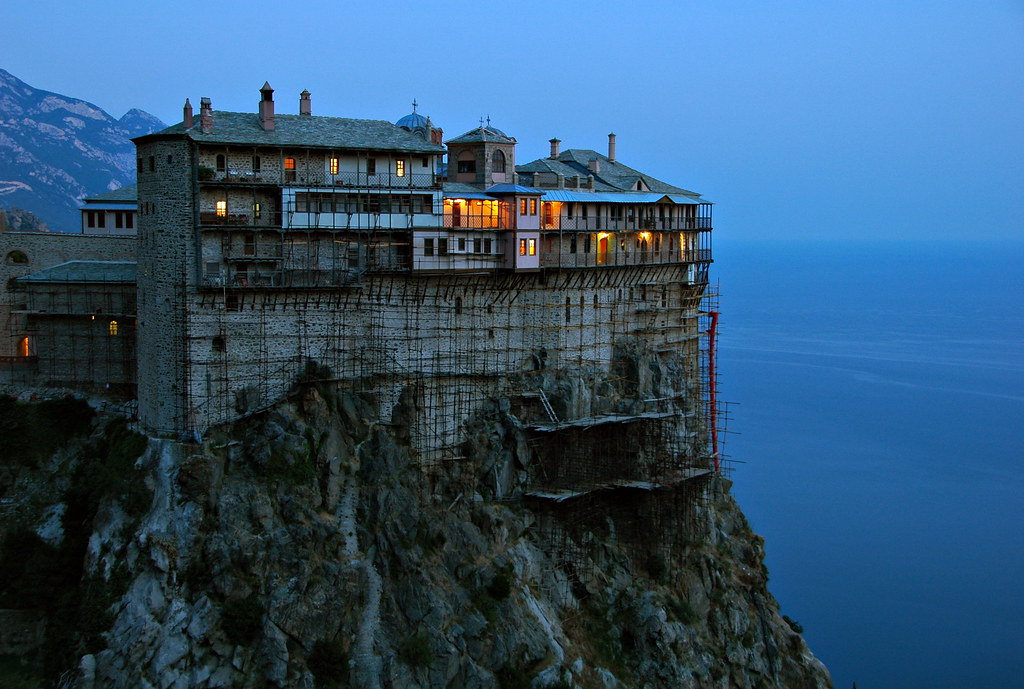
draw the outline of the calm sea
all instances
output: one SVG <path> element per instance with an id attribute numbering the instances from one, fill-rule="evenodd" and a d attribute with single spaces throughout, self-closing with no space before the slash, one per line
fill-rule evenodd
<path id="1" fill-rule="evenodd" d="M 837 688 L 978 689 L 1024 687 L 1024 369 L 1024 243 L 827 243 L 717 241 L 715 271 L 721 294 L 720 368 L 722 397 L 734 403 L 726 451 L 735 461 L 735 493 L 755 529 L 765 537 L 771 589 L 785 613 L 802 624 L 811 650 L 830 667 Z"/>

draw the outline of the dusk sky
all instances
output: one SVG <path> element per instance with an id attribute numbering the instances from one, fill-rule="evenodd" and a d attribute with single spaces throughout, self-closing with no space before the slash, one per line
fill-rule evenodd
<path id="1" fill-rule="evenodd" d="M 184 98 L 211 97 L 215 109 L 254 112 L 264 80 L 275 88 L 278 112 L 295 113 L 300 90 L 312 91 L 314 114 L 395 120 L 410 111 L 413 98 L 449 138 L 476 126 L 481 115 L 519 140 L 518 163 L 547 155 L 549 138 L 560 137 L 563 148 L 606 149 L 607 133 L 617 133 L 618 160 L 715 200 L 717 233 L 736 238 L 972 239 L 1021 237 L 1024 213 L 1024 0 L 836 2 L 785 0 L 777 2 L 509 3 L 229 2 L 119 3 L 100 0 L 88 3 L 7 3 L 0 66 L 34 87 L 91 101 L 116 117 L 136 106 L 170 123 L 180 121 Z"/>

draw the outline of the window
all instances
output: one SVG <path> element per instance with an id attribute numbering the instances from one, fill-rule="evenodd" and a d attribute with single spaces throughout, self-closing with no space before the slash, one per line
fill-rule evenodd
<path id="1" fill-rule="evenodd" d="M 421 167 L 426 168 L 430 167 L 429 166 L 429 158 L 427 157 L 422 157 L 421 160 Z"/>
<path id="2" fill-rule="evenodd" d="M 584 253 L 590 254 L 591 250 L 591 244 L 592 238 L 591 240 L 592 235 L 588 233 L 588 234 L 584 235 Z"/>
<path id="3" fill-rule="evenodd" d="M 405 177 L 406 164 L 404 160 L 396 160 L 396 177 Z"/>
<path id="4" fill-rule="evenodd" d="M 424 238 L 424 256 L 434 256 L 434 238 Z"/>
<path id="5" fill-rule="evenodd" d="M 134 229 L 134 221 L 135 213 L 130 211 L 125 212 L 125 229 Z"/>
<path id="6" fill-rule="evenodd" d="M 519 215 L 527 215 L 527 199 L 520 199 L 520 206 Z"/>
<path id="7" fill-rule="evenodd" d="M 26 336 L 21 338 L 18 343 L 18 355 L 22 357 L 27 357 L 31 356 L 32 347 L 30 338 Z"/>
<path id="8" fill-rule="evenodd" d="M 492 238 L 484 238 L 484 253 L 488 254 L 492 254 Z"/>
<path id="9" fill-rule="evenodd" d="M 460 155 L 457 164 L 457 173 L 476 173 L 476 160 L 474 154 L 469 151 L 463 151 Z"/>
<path id="10" fill-rule="evenodd" d="M 370 157 L 367 161 L 367 175 L 376 175 L 376 159 Z"/>
<path id="11" fill-rule="evenodd" d="M 482 242 L 480 238 L 473 238 L 473 253 L 482 253 Z"/>
<path id="12" fill-rule="evenodd" d="M 111 320 L 108 325 L 108 334 L 111 336 L 118 336 L 118 328 L 119 328 L 117 320 Z"/>
<path id="13" fill-rule="evenodd" d="M 253 219 L 260 219 L 262 214 L 262 204 L 259 202 L 255 202 L 253 205 Z"/>
<path id="14" fill-rule="evenodd" d="M 458 251 L 462 252 L 466 252 L 466 238 L 461 236 L 458 240 Z"/>
<path id="15" fill-rule="evenodd" d="M 536 255 L 536 239 L 528 239 L 528 255 L 532 256 Z"/>
<path id="16" fill-rule="evenodd" d="M 137 158 L 137 172 L 141 174 L 144 170 L 144 164 L 143 159 L 144 158 L 141 157 Z"/>
<path id="17" fill-rule="evenodd" d="M 334 175 L 338 174 L 339 170 L 339 159 L 335 157 L 329 158 L 329 170 L 330 174 Z"/>
<path id="18" fill-rule="evenodd" d="M 448 255 L 448 238 L 438 238 L 437 243 L 438 256 L 444 256 Z"/>
<path id="19" fill-rule="evenodd" d="M 217 200 L 216 203 L 216 216 L 220 218 L 225 218 L 227 215 L 227 200 Z"/>
<path id="20" fill-rule="evenodd" d="M 519 255 L 525 256 L 527 251 L 527 244 L 526 239 L 520 239 L 519 248 Z"/>
<path id="21" fill-rule="evenodd" d="M 497 149 L 494 153 L 492 160 L 492 173 L 504 173 L 506 160 L 504 153 Z"/>
<path id="22" fill-rule="evenodd" d="M 149 156 L 148 162 L 149 170 L 151 172 L 155 171 L 155 156 Z"/>
<path id="23" fill-rule="evenodd" d="M 115 212 L 115 228 L 122 229 L 124 224 L 124 212 Z"/>
<path id="24" fill-rule="evenodd" d="M 256 241 L 254 235 L 247 235 L 244 239 L 244 246 L 243 250 L 245 256 L 252 256 L 256 254 Z"/>
<path id="25" fill-rule="evenodd" d="M 105 228 L 105 221 L 106 213 L 103 211 L 86 211 L 87 221 L 87 227 L 92 228 Z"/>
<path id="26" fill-rule="evenodd" d="M 255 154 L 252 158 L 252 168 L 253 172 L 261 172 L 261 157 Z"/>
<path id="27" fill-rule="evenodd" d="M 218 154 L 216 157 L 216 170 L 219 172 L 226 172 L 226 156 L 223 154 Z"/>
<path id="28" fill-rule="evenodd" d="M 537 215 L 537 199 L 530 199 L 529 202 L 530 215 Z"/>
<path id="29" fill-rule="evenodd" d="M 222 352 L 226 351 L 226 341 L 225 336 L 221 335 L 217 335 L 212 338 L 212 347 L 213 351 Z"/>
<path id="30" fill-rule="evenodd" d="M 295 158 L 291 157 L 286 157 L 284 160 L 284 169 L 287 170 L 294 171 L 296 168 L 296 163 Z"/>
<path id="31" fill-rule="evenodd" d="M 569 252 L 573 254 L 577 253 L 577 238 L 576 234 L 570 235 Z"/>

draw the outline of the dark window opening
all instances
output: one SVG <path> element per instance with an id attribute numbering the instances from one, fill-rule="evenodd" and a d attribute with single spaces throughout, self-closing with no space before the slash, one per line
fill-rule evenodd
<path id="1" fill-rule="evenodd" d="M 213 351 L 222 352 L 226 351 L 226 340 L 223 335 L 213 336 L 212 343 L 212 347 Z"/>
<path id="2" fill-rule="evenodd" d="M 224 172 L 226 169 L 226 156 L 223 154 L 218 154 L 216 157 L 216 170 L 219 172 Z"/>

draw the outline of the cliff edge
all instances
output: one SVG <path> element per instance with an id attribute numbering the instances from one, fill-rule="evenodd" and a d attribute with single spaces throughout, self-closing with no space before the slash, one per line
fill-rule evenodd
<path id="1" fill-rule="evenodd" d="M 419 466 L 403 434 L 402 418 L 381 419 L 370 401 L 332 384 L 300 385 L 287 401 L 212 432 L 201 444 L 141 438 L 118 419 L 93 420 L 91 436 L 80 435 L 47 459 L 6 456 L 1 482 L 4 492 L 4 613 L 24 615 L 20 648 L 2 640 L 26 677 L 46 677 L 65 687 L 372 687 L 756 687 L 831 688 L 827 671 L 783 617 L 766 586 L 762 546 L 729 493 L 730 482 L 717 474 L 671 487 L 613 487 L 589 504 L 528 495 L 529 438 L 507 404 L 499 400 L 472 418 L 462 458 L 434 471 Z M 650 497 L 682 506 L 656 525 Z M 46 587 L 77 585 L 67 596 Z"/>

